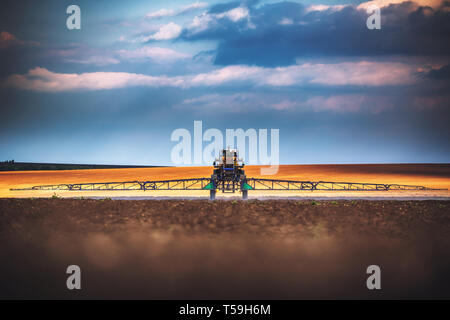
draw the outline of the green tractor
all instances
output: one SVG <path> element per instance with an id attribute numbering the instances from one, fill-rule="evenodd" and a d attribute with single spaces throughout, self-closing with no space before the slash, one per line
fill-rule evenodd
<path id="1" fill-rule="evenodd" d="M 215 160 L 213 164 L 214 168 L 213 173 L 211 176 L 211 182 L 204 188 L 210 190 L 210 199 L 214 201 L 217 190 L 221 190 L 224 193 L 234 193 L 239 190 L 242 191 L 243 199 L 248 199 L 248 190 L 253 189 L 247 182 L 244 170 L 244 165 L 243 160 L 239 158 L 238 151 L 234 149 L 227 148 L 222 150 L 220 157 Z"/>

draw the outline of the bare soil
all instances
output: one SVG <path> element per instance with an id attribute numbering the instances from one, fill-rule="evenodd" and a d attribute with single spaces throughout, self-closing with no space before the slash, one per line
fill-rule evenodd
<path id="1" fill-rule="evenodd" d="M 61 199 L 0 199 L 0 298 L 68 298 L 243 299 L 362 298 L 450 298 L 450 201 L 307 201 L 273 200 L 262 201 L 150 200 L 128 201 L 123 200 Z M 66 289 L 66 267 L 72 264 L 80 265 L 82 272 L 82 291 L 70 291 Z M 366 268 L 373 264 L 380 265 L 382 272 L 382 289 L 375 291 L 366 288 Z"/>

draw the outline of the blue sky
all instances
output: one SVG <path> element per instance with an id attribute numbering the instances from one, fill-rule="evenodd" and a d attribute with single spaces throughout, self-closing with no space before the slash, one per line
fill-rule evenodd
<path id="1" fill-rule="evenodd" d="M 170 153 L 175 144 L 169 137 L 176 128 L 193 129 L 194 120 L 202 120 L 204 129 L 280 129 L 280 162 L 284 164 L 305 163 L 368 163 L 449 162 L 450 114 L 450 4 L 437 0 L 376 0 L 371 2 L 381 8 L 381 30 L 369 30 L 366 26 L 368 2 L 362 1 L 185 1 L 41 1 L 7 1 L 3 2 L 0 17 L 0 160 L 40 162 L 170 165 Z M 81 8 L 81 30 L 68 30 L 66 8 L 75 3 Z"/>

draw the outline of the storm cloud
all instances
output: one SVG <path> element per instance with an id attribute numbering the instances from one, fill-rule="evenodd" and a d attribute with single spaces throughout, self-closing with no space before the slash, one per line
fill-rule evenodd
<path id="1" fill-rule="evenodd" d="M 185 41 L 214 40 L 219 41 L 214 62 L 219 65 L 245 64 L 265 66 L 285 66 L 295 63 L 296 58 L 315 56 L 382 56 L 402 54 L 407 55 L 433 55 L 450 53 L 450 2 L 443 2 L 440 6 L 433 8 L 412 2 L 389 5 L 381 9 L 381 30 L 369 30 L 366 26 L 366 21 L 369 16 L 364 7 L 348 6 L 307 6 L 293 2 L 281 2 L 258 6 L 243 4 L 223 7 L 219 14 L 214 10 L 195 17 L 192 24 L 184 29 L 180 37 Z M 247 12 L 246 16 L 241 12 Z M 234 9 L 234 19 L 232 14 Z"/>

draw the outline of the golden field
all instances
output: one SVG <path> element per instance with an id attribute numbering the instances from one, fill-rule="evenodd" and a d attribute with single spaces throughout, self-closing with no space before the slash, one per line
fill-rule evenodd
<path id="1" fill-rule="evenodd" d="M 264 176 L 260 175 L 260 166 L 246 166 L 246 177 L 257 177 L 273 179 L 320 181 L 383 183 L 391 183 L 411 185 L 420 185 L 433 188 L 450 189 L 450 164 L 348 164 L 344 165 L 281 165 L 276 175 Z M 54 195 L 54 191 L 10 191 L 11 188 L 24 188 L 37 185 L 54 184 L 144 180 L 158 180 L 209 177 L 213 168 L 209 166 L 201 167 L 168 167 L 117 169 L 68 170 L 52 171 L 20 171 L 0 172 L 0 198 L 47 197 Z M 450 197 L 450 190 L 440 190 L 438 191 L 417 191 L 361 192 L 291 191 L 285 192 L 281 191 L 251 191 L 248 196 L 310 197 L 314 196 L 325 197 Z M 112 191 L 107 192 L 87 191 L 82 192 L 70 191 L 56 191 L 57 195 L 63 197 L 128 197 L 177 196 L 208 197 L 208 191 Z M 231 196 L 239 196 L 239 194 L 231 194 Z M 219 198 L 224 195 L 218 193 Z"/>

